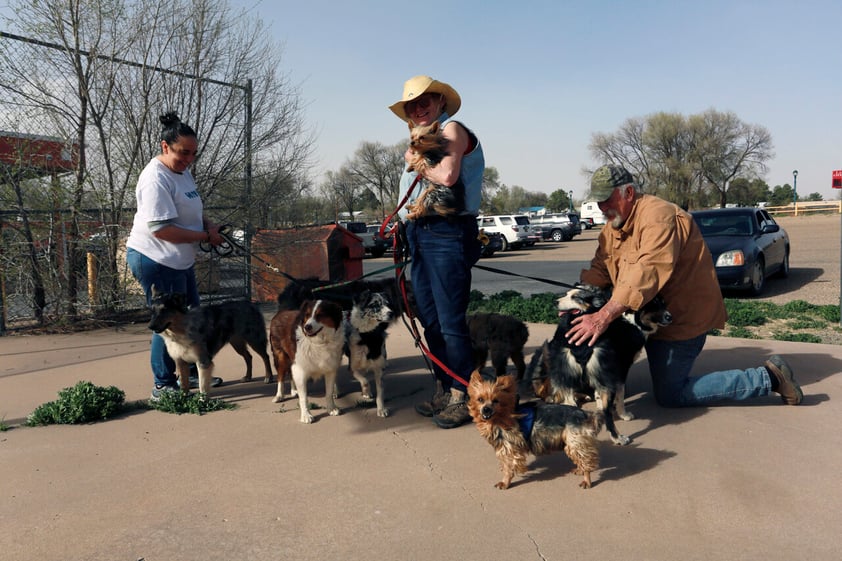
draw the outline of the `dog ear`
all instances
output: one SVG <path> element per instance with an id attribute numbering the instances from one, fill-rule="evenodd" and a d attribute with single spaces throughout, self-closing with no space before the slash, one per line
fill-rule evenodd
<path id="1" fill-rule="evenodd" d="M 496 380 L 496 384 L 500 390 L 508 392 L 513 392 L 515 389 L 515 383 L 514 376 L 507 374 L 506 375 L 498 376 Z"/>
<path id="2" fill-rule="evenodd" d="M 429 129 L 429 134 L 435 134 L 439 131 L 440 127 L 440 122 L 436 119 L 431 125 Z"/>

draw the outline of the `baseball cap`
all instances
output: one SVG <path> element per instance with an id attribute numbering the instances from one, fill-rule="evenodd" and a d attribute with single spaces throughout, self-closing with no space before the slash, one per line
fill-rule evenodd
<path id="1" fill-rule="evenodd" d="M 590 197 L 598 202 L 602 202 L 609 199 L 615 188 L 634 182 L 634 178 L 626 169 L 618 165 L 609 164 L 602 166 L 595 171 L 592 176 L 590 186 Z"/>

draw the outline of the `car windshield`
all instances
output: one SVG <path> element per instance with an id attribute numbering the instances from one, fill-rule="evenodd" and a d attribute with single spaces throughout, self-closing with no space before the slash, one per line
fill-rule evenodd
<path id="1" fill-rule="evenodd" d="M 735 215 L 725 214 L 723 215 L 707 215 L 695 216 L 695 219 L 704 237 L 727 236 L 750 236 L 753 232 L 751 216 L 745 215 Z"/>

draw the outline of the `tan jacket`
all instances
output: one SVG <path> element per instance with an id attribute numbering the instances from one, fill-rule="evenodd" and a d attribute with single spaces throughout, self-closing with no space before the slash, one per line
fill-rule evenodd
<path id="1" fill-rule="evenodd" d="M 673 318 L 672 324 L 659 330 L 654 338 L 670 340 L 684 340 L 696 337 L 714 328 L 723 329 L 727 315 L 710 253 L 692 216 L 673 204 L 651 195 L 638 196 L 625 225 L 619 230 L 606 223 L 599 236 L 599 246 L 589 268 L 581 272 L 581 282 L 602 287 L 613 285 L 612 300 L 634 310 L 638 309 L 660 292 Z"/>

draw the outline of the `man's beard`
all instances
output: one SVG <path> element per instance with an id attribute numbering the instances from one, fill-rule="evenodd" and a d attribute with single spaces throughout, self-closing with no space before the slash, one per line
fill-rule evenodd
<path id="1" fill-rule="evenodd" d="M 611 226 L 615 229 L 621 229 L 625 222 L 625 219 L 618 213 L 611 211 L 610 216 L 606 214 L 606 219 L 608 219 Z"/>

